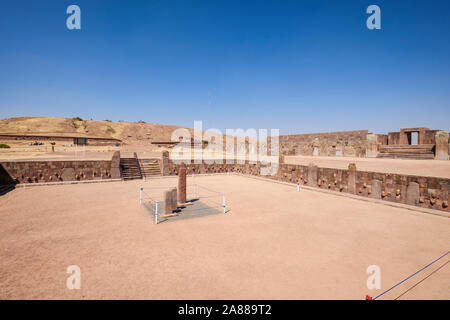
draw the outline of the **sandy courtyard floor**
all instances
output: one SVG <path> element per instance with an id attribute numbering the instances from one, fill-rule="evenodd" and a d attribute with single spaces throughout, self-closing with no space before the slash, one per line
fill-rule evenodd
<path id="1" fill-rule="evenodd" d="M 366 294 L 374 297 L 450 250 L 450 219 L 443 217 L 307 190 L 296 191 L 295 187 L 233 175 L 195 177 L 196 184 L 226 193 L 228 213 L 176 221 L 154 225 L 152 216 L 139 203 L 139 187 L 176 185 L 176 178 L 165 178 L 143 181 L 80 184 L 19 188 L 0 198 L 0 299 L 133 299 L 364 299 Z M 450 299 L 450 254 L 379 299 Z M 66 289 L 67 269 L 71 264 L 81 267 L 81 290 Z M 366 268 L 377 264 L 381 269 L 381 290 L 368 290 Z"/>
<path id="2" fill-rule="evenodd" d="M 358 171 L 369 171 L 387 173 L 393 173 L 410 175 L 427 176 L 447 178 L 450 178 L 450 161 L 446 160 L 425 160 L 403 159 L 366 158 L 342 157 L 325 157 L 303 156 L 285 156 L 285 162 L 290 164 L 307 165 L 312 162 L 320 167 L 343 169 L 347 169 L 350 163 L 355 163 Z"/>

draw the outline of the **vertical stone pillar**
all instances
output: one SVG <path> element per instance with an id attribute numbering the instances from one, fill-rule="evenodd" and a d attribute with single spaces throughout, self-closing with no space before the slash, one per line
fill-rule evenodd
<path id="1" fill-rule="evenodd" d="M 373 179 L 372 181 L 371 196 L 369 197 L 376 199 L 381 199 L 382 186 L 382 182 L 381 180 Z"/>
<path id="2" fill-rule="evenodd" d="M 172 190 L 171 188 L 171 203 L 172 211 L 177 210 L 178 206 L 177 205 L 177 188 L 173 188 Z"/>
<path id="3" fill-rule="evenodd" d="M 415 205 L 419 203 L 420 192 L 419 188 L 419 184 L 415 182 L 410 182 L 407 187 L 406 196 L 406 203 L 410 205 Z"/>
<path id="4" fill-rule="evenodd" d="M 318 167 L 312 163 L 310 163 L 308 167 L 308 179 L 307 184 L 308 186 L 317 187 L 318 177 Z"/>
<path id="5" fill-rule="evenodd" d="M 399 144 L 403 145 L 407 145 L 409 144 L 407 132 L 403 131 L 405 130 L 403 129 L 400 130 L 399 139 Z"/>
<path id="6" fill-rule="evenodd" d="M 121 177 L 120 172 L 120 151 L 115 151 L 112 157 L 111 164 L 111 178 L 114 179 L 118 179 Z"/>
<path id="7" fill-rule="evenodd" d="M 171 214 L 173 210 L 173 206 L 172 201 L 173 194 L 172 190 L 168 190 L 164 192 L 164 214 Z"/>
<path id="8" fill-rule="evenodd" d="M 443 209 L 447 209 L 449 205 L 450 195 L 449 189 L 450 187 L 447 181 L 443 181 L 439 183 L 441 187 L 441 193 L 442 207 Z"/>
<path id="9" fill-rule="evenodd" d="M 181 166 L 178 171 L 178 202 L 182 204 L 182 203 L 186 203 L 186 168 L 185 166 Z"/>
<path id="10" fill-rule="evenodd" d="M 356 194 L 356 166 L 354 163 L 350 163 L 348 167 L 348 185 L 347 190 L 349 193 Z"/>
<path id="11" fill-rule="evenodd" d="M 160 168 L 161 172 L 162 175 L 165 176 L 169 175 L 169 153 L 168 151 L 164 151 L 162 152 Z"/>
<path id="12" fill-rule="evenodd" d="M 173 188 L 164 192 L 164 214 L 172 214 L 177 208 L 177 188 Z"/>
<path id="13" fill-rule="evenodd" d="M 448 144 L 449 137 L 449 133 L 446 131 L 437 131 L 435 137 L 436 144 L 435 147 L 435 159 L 438 160 L 449 160 L 449 142 Z"/>
<path id="14" fill-rule="evenodd" d="M 377 136 L 376 134 L 367 134 L 366 147 L 366 157 L 369 158 L 376 158 L 378 153 Z"/>

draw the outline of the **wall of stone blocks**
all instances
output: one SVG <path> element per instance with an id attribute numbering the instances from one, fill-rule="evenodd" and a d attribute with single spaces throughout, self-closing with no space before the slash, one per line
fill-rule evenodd
<path id="1" fill-rule="evenodd" d="M 261 175 L 261 170 L 265 167 L 258 163 L 249 163 L 219 164 L 211 162 L 211 164 L 204 163 L 200 164 L 185 163 L 187 174 L 212 174 L 229 172 L 257 176 L 287 182 L 340 192 L 355 194 L 360 196 L 413 205 L 440 210 L 449 211 L 449 197 L 450 179 L 431 177 L 360 171 L 355 166 L 350 165 L 348 169 L 320 168 L 312 164 L 308 166 L 279 163 L 275 175 Z M 96 180 L 109 179 L 113 178 L 111 164 L 115 161 L 13 161 L 0 163 L 0 184 L 19 183 Z M 177 175 L 179 165 L 166 158 L 161 162 L 164 166 L 163 171 L 166 175 Z"/>
<path id="2" fill-rule="evenodd" d="M 366 147 L 366 142 L 368 130 L 361 130 L 357 131 L 335 132 L 326 133 L 310 134 L 284 135 L 280 136 L 280 153 L 286 155 L 333 156 L 342 156 L 365 157 Z"/>
<path id="3" fill-rule="evenodd" d="M 406 204 L 445 211 L 449 212 L 449 195 L 450 179 L 431 177 L 360 171 L 353 165 L 353 169 L 318 168 L 314 165 L 306 166 L 280 163 L 275 175 L 262 176 L 260 171 L 262 167 L 259 163 L 251 164 L 247 163 L 243 164 L 196 164 L 186 163 L 187 174 L 205 174 L 224 173 L 228 172 L 258 176 L 279 181 L 294 183 L 339 192 L 349 193 L 365 197 Z M 169 159 L 168 175 L 177 175 L 179 165 Z"/>
<path id="4" fill-rule="evenodd" d="M 36 141 L 41 142 L 48 142 L 48 143 L 57 141 L 62 142 L 69 144 L 73 144 L 73 137 L 56 136 L 24 135 L 0 134 L 0 140 L 6 142 L 11 141 L 15 142 L 16 141 L 28 141 L 32 142 Z M 112 146 L 117 144 L 119 145 L 123 144 L 121 140 L 112 138 L 107 138 L 87 137 L 87 144 L 93 146 Z"/>
<path id="5" fill-rule="evenodd" d="M 7 177 L 0 176 L 0 184 L 6 184 L 7 179 L 11 179 L 16 183 L 36 183 L 47 182 L 70 181 L 99 180 L 108 179 L 112 179 L 111 166 L 111 161 L 105 160 L 80 161 L 23 161 L 1 162 L 0 165 L 7 173 Z"/>

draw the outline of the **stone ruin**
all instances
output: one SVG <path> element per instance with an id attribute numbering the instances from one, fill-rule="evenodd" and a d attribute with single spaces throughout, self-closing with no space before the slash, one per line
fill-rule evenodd
<path id="1" fill-rule="evenodd" d="M 366 130 L 309 134 L 280 135 L 280 154 L 287 155 L 324 156 L 360 157 L 375 158 L 396 158 L 449 160 L 450 149 L 449 148 L 449 134 L 447 131 L 433 130 L 423 127 L 415 128 L 403 128 L 396 132 L 390 132 L 387 134 L 377 134 L 371 133 Z"/>

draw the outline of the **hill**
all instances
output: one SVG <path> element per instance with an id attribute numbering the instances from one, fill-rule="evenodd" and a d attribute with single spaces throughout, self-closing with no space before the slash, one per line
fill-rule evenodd
<path id="1" fill-rule="evenodd" d="M 84 120 L 77 118 L 43 117 L 16 117 L 14 118 L 0 119 L 0 133 L 39 135 L 63 135 L 78 134 L 82 136 L 114 138 L 122 140 L 124 143 L 129 144 L 147 145 L 154 141 L 170 141 L 171 135 L 174 130 L 182 127 L 170 125 L 155 124 L 142 122 L 114 122 L 107 120 L 100 121 L 90 120 Z M 187 130 L 193 132 L 191 128 Z"/>

